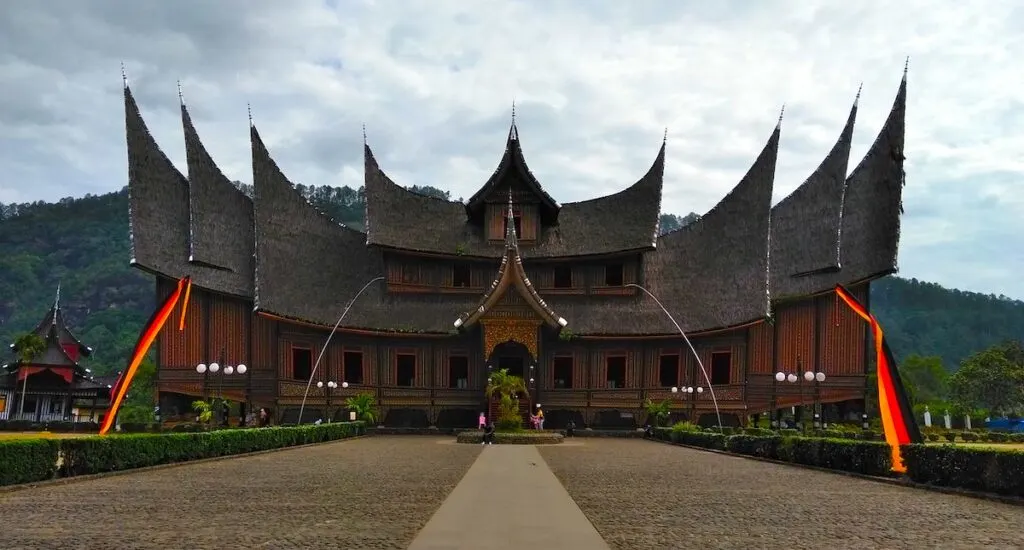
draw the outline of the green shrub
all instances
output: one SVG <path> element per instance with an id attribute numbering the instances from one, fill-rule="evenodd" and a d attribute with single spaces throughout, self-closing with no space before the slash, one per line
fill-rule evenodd
<path id="1" fill-rule="evenodd" d="M 5 485 L 43 481 L 51 478 L 56 474 L 58 456 L 60 448 L 60 440 L 39 438 L 32 439 L 0 441 L 0 486 Z"/>
<path id="2" fill-rule="evenodd" d="M 518 433 L 511 433 L 497 432 L 495 435 L 495 444 L 523 444 L 527 445 L 540 444 L 555 444 L 563 442 L 564 436 L 556 432 L 524 430 Z M 457 435 L 457 443 L 479 444 L 482 443 L 483 432 L 478 431 L 464 431 Z"/>
<path id="3" fill-rule="evenodd" d="M 1006 433 L 998 432 L 991 432 L 987 434 L 987 441 L 995 443 L 1004 443 L 1008 441 L 1008 437 Z"/>
<path id="4" fill-rule="evenodd" d="M 940 440 L 940 436 L 938 433 L 930 432 L 932 433 L 927 433 L 923 435 L 929 440 L 927 441 L 936 442 Z"/>
<path id="5" fill-rule="evenodd" d="M 675 432 L 681 431 L 692 432 L 698 432 L 702 429 L 698 426 L 689 422 L 681 421 L 673 425 L 671 429 Z"/>
<path id="6" fill-rule="evenodd" d="M 1024 452 L 1017 451 L 966 447 L 950 445 L 935 446 L 909 445 L 901 448 L 903 458 L 909 478 L 916 482 L 941 486 L 962 488 L 1014 496 L 1024 496 Z"/>
<path id="7" fill-rule="evenodd" d="M 71 476 L 123 470 L 156 465 L 251 452 L 340 439 L 365 433 L 364 422 L 265 428 L 235 429 L 193 433 L 131 434 L 102 437 L 89 437 L 61 440 L 61 446 L 64 452 L 64 462 L 61 468 L 61 476 Z"/>
<path id="8" fill-rule="evenodd" d="M 773 430 L 766 428 L 747 428 L 744 430 L 744 434 L 748 435 L 766 437 L 770 437 L 775 435 L 775 432 Z"/>
<path id="9" fill-rule="evenodd" d="M 957 437 L 957 432 L 947 431 L 943 433 L 943 437 L 949 442 L 955 442 Z"/>

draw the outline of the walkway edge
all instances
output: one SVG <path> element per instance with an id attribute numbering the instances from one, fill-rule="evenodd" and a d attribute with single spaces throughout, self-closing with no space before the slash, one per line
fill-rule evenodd
<path id="1" fill-rule="evenodd" d="M 75 476 L 57 478 L 41 481 L 10 485 L 0 486 L 0 495 L 29 489 L 61 485 L 78 482 L 118 476 L 135 473 L 154 471 L 196 464 L 200 464 L 245 457 L 255 456 L 283 451 L 350 441 L 367 437 L 367 435 L 360 435 L 330 441 L 326 441 L 243 453 L 161 464 L 150 466 Z"/>
<path id="2" fill-rule="evenodd" d="M 893 485 L 926 490 L 936 492 L 964 496 L 1018 506 L 1024 506 L 1024 497 L 1017 497 L 958 488 L 932 485 L 915 482 L 903 476 L 890 478 L 828 468 L 748 455 L 655 439 L 648 439 L 648 441 L 682 447 L 694 450 L 720 454 L 729 456 L 799 468 L 863 479 Z"/>

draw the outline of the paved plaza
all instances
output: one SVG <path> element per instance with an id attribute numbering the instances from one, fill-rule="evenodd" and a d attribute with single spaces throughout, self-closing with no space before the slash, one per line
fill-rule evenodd
<path id="1" fill-rule="evenodd" d="M 581 549 L 736 548 L 745 549 L 966 548 L 1018 548 L 1023 542 L 1024 508 L 643 441 L 611 439 L 579 439 L 551 447 L 455 445 L 452 438 L 414 437 L 369 437 L 290 450 L 0 493 L 0 546 L 6 550 L 35 548 L 140 549 L 242 548 L 435 549 L 538 548 Z"/>

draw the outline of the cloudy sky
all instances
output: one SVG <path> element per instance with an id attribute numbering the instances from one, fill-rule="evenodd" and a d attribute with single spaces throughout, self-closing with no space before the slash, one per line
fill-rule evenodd
<path id="1" fill-rule="evenodd" d="M 251 182 L 246 103 L 275 158 L 294 182 L 360 186 L 362 123 L 381 165 L 401 185 L 432 185 L 466 198 L 493 172 L 502 152 L 513 100 L 527 161 L 546 189 L 562 203 L 619 191 L 645 174 L 668 127 L 664 210 L 671 213 L 706 212 L 737 182 L 762 147 L 786 104 L 775 200 L 785 197 L 809 175 L 837 138 L 859 86 L 863 86 L 850 170 L 860 160 L 887 114 L 898 87 L 906 56 L 910 56 L 905 211 L 900 258 L 901 274 L 956 287 L 1024 299 L 1024 74 L 1018 66 L 1024 55 L 1024 7 L 1014 1 L 888 2 L 745 1 L 691 2 L 673 1 L 497 2 L 345 0 L 277 1 L 6 1 L 0 19 L 0 202 L 21 202 L 114 191 L 127 183 L 120 68 L 122 61 L 147 122 L 169 157 L 185 171 L 176 80 L 208 149 L 230 178 Z"/>

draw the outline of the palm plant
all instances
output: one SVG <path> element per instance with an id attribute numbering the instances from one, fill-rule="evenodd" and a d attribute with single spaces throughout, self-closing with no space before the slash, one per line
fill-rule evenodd
<path id="1" fill-rule="evenodd" d="M 204 400 L 197 400 L 192 402 L 192 409 L 196 414 L 197 422 L 201 424 L 207 424 L 212 420 L 213 412 L 211 404 Z"/>
<path id="2" fill-rule="evenodd" d="M 18 356 L 19 362 L 24 363 L 29 363 L 45 351 L 46 347 L 46 341 L 36 333 L 27 333 L 18 337 L 14 343 L 14 348 Z"/>
<path id="3" fill-rule="evenodd" d="M 365 392 L 346 399 L 346 407 L 355 412 L 357 419 L 364 421 L 368 424 L 372 424 L 376 420 L 375 401 L 375 396 L 371 393 Z"/>
<path id="4" fill-rule="evenodd" d="M 670 416 L 670 409 L 671 403 L 668 399 L 658 402 L 653 401 L 649 398 L 647 398 L 644 403 L 644 407 L 648 415 L 648 421 L 652 423 L 653 426 L 657 427 L 661 425 L 663 421 Z"/>
<path id="5" fill-rule="evenodd" d="M 524 379 L 519 376 L 509 374 L 507 369 L 501 369 L 491 373 L 486 391 L 486 395 L 490 398 L 497 398 L 499 402 L 498 427 L 504 429 L 512 429 L 521 427 L 522 422 L 516 401 L 517 395 L 528 392 Z"/>

